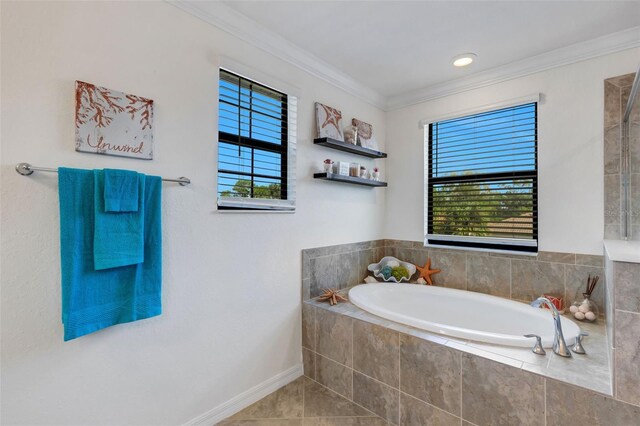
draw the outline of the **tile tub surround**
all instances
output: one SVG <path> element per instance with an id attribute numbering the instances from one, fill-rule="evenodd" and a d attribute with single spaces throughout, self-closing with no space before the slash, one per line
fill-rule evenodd
<path id="1" fill-rule="evenodd" d="M 368 273 L 367 268 L 369 264 L 376 262 L 384 256 L 384 240 L 377 240 L 307 249 L 302 250 L 302 299 L 306 300 L 319 296 L 325 288 L 335 288 L 344 289 L 363 282 Z"/>
<path id="2" fill-rule="evenodd" d="M 621 132 L 622 120 L 630 93 L 635 73 L 605 79 L 604 84 L 604 210 L 605 225 L 604 234 L 606 239 L 620 239 L 622 235 L 623 212 L 621 197 L 622 192 L 621 181 Z M 636 102 L 630 118 L 629 141 L 631 158 L 630 163 L 631 206 L 632 210 L 631 225 L 631 238 L 640 241 L 640 102 Z"/>
<path id="3" fill-rule="evenodd" d="M 432 266 L 443 271 L 432 276 L 435 285 L 490 294 L 516 300 L 530 302 L 544 293 L 564 296 L 567 305 L 582 297 L 589 274 L 601 276 L 592 298 L 604 316 L 604 291 L 606 283 L 604 272 L 603 256 L 569 253 L 539 252 L 537 256 L 517 255 L 424 247 L 423 242 L 395 240 L 378 240 L 372 241 L 302 250 L 302 295 L 304 301 L 321 295 L 323 289 L 327 287 L 345 289 L 361 283 L 368 274 L 367 265 L 376 262 L 385 256 L 392 256 L 419 265 L 424 265 L 428 256 L 432 261 Z"/>
<path id="4" fill-rule="evenodd" d="M 607 340 L 613 354 L 612 361 L 612 368 L 614 372 L 614 391 L 617 399 L 634 404 L 640 405 L 640 263 L 614 261 L 609 257 L 609 253 L 605 249 L 605 260 L 611 285 L 607 287 L 606 308 L 608 312 L 607 325 L 608 334 L 612 336 Z"/>
<path id="5" fill-rule="evenodd" d="M 314 350 L 304 347 L 305 362 L 311 362 L 305 374 L 394 424 L 407 425 L 442 424 L 545 424 L 544 415 L 546 409 L 546 424 L 559 424 L 557 417 L 583 416 L 582 410 L 590 411 L 593 419 L 601 420 L 590 424 L 623 425 L 630 424 L 606 422 L 610 417 L 623 420 L 640 416 L 640 407 L 613 398 L 606 337 L 603 324 L 581 324 L 591 335 L 584 340 L 588 354 L 567 359 L 556 356 L 550 349 L 544 358 L 522 348 L 513 348 L 442 337 L 374 316 L 349 303 L 333 306 L 311 300 L 304 302 L 305 309 L 316 314 L 305 315 L 305 321 L 316 319 L 316 324 L 304 324 L 303 328 L 319 330 L 330 315 L 345 318 L 339 326 L 325 327 L 322 333 L 336 336 L 335 346 L 343 346 L 349 340 L 353 341 L 351 365 L 347 365 L 330 358 L 332 350 L 326 351 L 318 345 L 317 330 Z M 323 374 L 320 360 L 330 359 L 340 374 Z M 344 321 L 351 321 L 351 330 L 344 328 Z M 346 383 L 336 384 L 336 377 L 342 377 Z M 580 397 L 588 406 L 583 406 Z"/>

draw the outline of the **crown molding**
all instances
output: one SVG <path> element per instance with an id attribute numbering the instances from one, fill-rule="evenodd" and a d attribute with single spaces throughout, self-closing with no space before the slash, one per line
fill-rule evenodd
<path id="1" fill-rule="evenodd" d="M 384 96 L 331 65 L 249 18 L 221 2 L 203 2 L 183 0 L 166 0 L 172 5 L 236 37 L 301 69 L 306 72 L 331 84 L 378 108 L 385 109 L 386 101 Z"/>
<path id="2" fill-rule="evenodd" d="M 165 0 L 170 4 L 284 61 L 353 95 L 358 98 L 383 110 L 389 111 L 518 78 L 551 69 L 640 46 L 640 26 L 571 45 L 461 78 L 440 83 L 406 93 L 386 97 L 340 70 L 221 2 L 203 2 L 192 0 Z"/>
<path id="3" fill-rule="evenodd" d="M 564 47 L 465 77 L 437 84 L 415 91 L 388 97 L 385 110 L 389 111 L 467 91 L 499 83 L 551 69 L 636 47 L 640 47 L 640 27 L 634 27 L 629 29 Z"/>

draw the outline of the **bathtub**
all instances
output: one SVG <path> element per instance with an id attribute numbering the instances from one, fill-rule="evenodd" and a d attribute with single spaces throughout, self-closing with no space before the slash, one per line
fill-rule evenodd
<path id="1" fill-rule="evenodd" d="M 541 336 L 544 347 L 551 347 L 554 339 L 554 325 L 551 313 L 548 309 L 534 308 L 526 304 L 494 296 L 467 291 L 422 285 L 380 283 L 359 285 L 349 290 L 349 298 L 352 303 L 362 309 L 383 318 L 441 335 L 494 344 L 519 347 L 532 347 L 536 339 L 522 337 L 526 334 L 536 334 Z M 564 336 L 568 345 L 573 344 L 580 330 L 577 324 L 562 316 L 561 321 Z"/>

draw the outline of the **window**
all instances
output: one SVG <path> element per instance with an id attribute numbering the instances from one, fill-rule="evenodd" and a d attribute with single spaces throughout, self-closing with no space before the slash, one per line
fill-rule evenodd
<path id="1" fill-rule="evenodd" d="M 537 102 L 431 123 L 428 127 L 427 166 L 425 173 L 427 179 L 426 190 L 427 199 L 425 216 L 426 244 L 530 252 L 537 252 L 538 221 L 537 216 Z"/>
<path id="2" fill-rule="evenodd" d="M 283 93 L 225 70 L 221 68 L 219 83 L 218 186 L 218 209 L 267 210 L 294 210 L 294 187 L 289 165 L 292 160 L 292 145 L 295 145 L 295 125 L 290 126 L 295 118 L 295 110 L 291 104 L 292 98 Z M 292 104 L 295 108 L 295 97 Z"/>

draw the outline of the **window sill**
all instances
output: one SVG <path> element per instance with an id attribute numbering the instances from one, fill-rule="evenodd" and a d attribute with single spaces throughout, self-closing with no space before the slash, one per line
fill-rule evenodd
<path id="1" fill-rule="evenodd" d="M 484 248 L 472 247 L 463 247 L 451 245 L 430 244 L 426 243 L 424 245 L 425 248 L 430 248 L 450 250 L 470 251 L 477 252 L 483 252 L 500 254 L 513 255 L 523 256 L 530 257 L 536 257 L 538 254 L 538 252 L 531 252 L 512 250 L 504 250 Z"/>
<path id="2" fill-rule="evenodd" d="M 242 213 L 247 214 L 291 214 L 295 213 L 295 210 L 281 210 L 259 209 L 253 209 L 231 208 L 223 209 L 217 208 L 218 213 L 227 214 L 237 214 Z"/>

